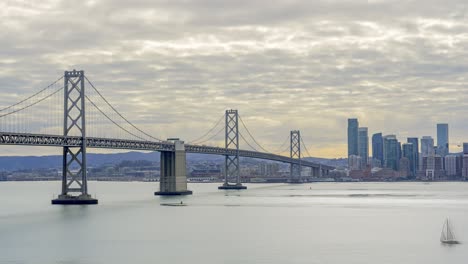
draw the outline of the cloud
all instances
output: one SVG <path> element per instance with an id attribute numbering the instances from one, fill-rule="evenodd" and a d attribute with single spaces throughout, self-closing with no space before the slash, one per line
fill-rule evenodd
<path id="1" fill-rule="evenodd" d="M 207 131 L 228 108 L 238 109 L 257 140 L 268 149 L 278 148 L 291 129 L 300 129 L 312 156 L 345 157 L 346 121 L 347 117 L 359 117 L 361 126 L 368 126 L 370 132 L 395 133 L 404 141 L 406 136 L 435 135 L 435 123 L 449 122 L 452 143 L 466 141 L 467 111 L 464 106 L 468 98 L 466 84 L 468 64 L 467 6 L 464 1 L 412 1 L 246 1 L 78 1 L 71 4 L 67 1 L 49 0 L 38 6 L 32 0 L 0 2 L 0 84 L 5 95 L 0 100 L 2 106 L 9 105 L 43 87 L 70 69 L 83 69 L 94 84 L 126 117 L 156 136 L 164 138 L 175 136 L 188 140 L 195 138 Z M 208 143 L 221 144 L 221 135 Z M 120 137 L 126 133 L 116 132 Z"/>

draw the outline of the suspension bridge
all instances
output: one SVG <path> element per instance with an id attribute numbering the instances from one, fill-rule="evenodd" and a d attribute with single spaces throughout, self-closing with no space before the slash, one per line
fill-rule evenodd
<path id="1" fill-rule="evenodd" d="M 292 130 L 276 154 L 264 148 L 251 133 L 237 110 L 227 110 L 221 118 L 202 136 L 187 143 L 177 138 L 162 140 L 152 135 L 130 121 L 115 108 L 85 75 L 83 71 L 66 71 L 63 76 L 44 88 L 12 105 L 0 109 L 0 145 L 6 145 L 59 147 L 63 149 L 62 170 L 62 184 L 61 193 L 57 198 L 52 200 L 52 204 L 98 204 L 97 200 L 88 195 L 86 148 L 157 151 L 161 153 L 160 168 L 160 190 L 154 195 L 180 195 L 193 194 L 187 188 L 186 165 L 186 153 L 212 154 L 225 156 L 224 171 L 224 184 L 218 189 L 245 189 L 240 180 L 240 157 L 277 161 L 290 164 L 290 172 L 289 183 L 303 183 L 302 167 L 310 168 L 310 175 L 317 177 L 328 174 L 333 167 L 304 160 L 301 154 L 302 147 L 310 157 L 299 130 Z M 210 146 L 203 144 L 212 140 L 221 135 L 224 130 L 224 146 Z M 246 143 L 252 150 L 240 149 L 240 140 Z M 281 155 L 289 149 L 289 156 Z M 243 135 L 241 128 L 247 133 Z"/>

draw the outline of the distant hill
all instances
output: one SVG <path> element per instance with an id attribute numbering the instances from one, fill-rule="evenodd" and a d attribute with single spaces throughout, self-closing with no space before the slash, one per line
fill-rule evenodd
<path id="1" fill-rule="evenodd" d="M 36 169 L 61 168 L 62 164 L 62 156 L 58 155 L 53 155 L 49 156 L 4 156 L 0 157 L 0 171 L 8 171 Z M 108 164 L 111 165 L 119 163 L 125 160 L 130 161 L 143 160 L 159 162 L 160 157 L 158 152 L 143 153 L 141 152 L 125 152 L 127 153 L 96 154 L 88 153 L 87 156 L 88 167 L 96 167 Z M 201 154 L 187 154 L 187 162 L 199 162 L 203 161 L 212 162 L 221 162 L 225 159 L 222 156 Z M 308 160 L 322 163 L 334 166 L 341 166 L 342 159 L 305 158 Z"/>
<path id="2" fill-rule="evenodd" d="M 53 155 L 49 156 L 6 156 L 0 157 L 0 170 L 5 171 L 10 171 L 24 169 L 58 168 L 61 168 L 62 164 L 62 156 L 58 155 Z M 99 166 L 107 164 L 115 164 L 125 160 L 148 160 L 159 161 L 159 153 L 126 152 L 128 153 L 100 154 L 87 154 L 87 158 L 88 166 L 92 167 L 95 166 Z"/>

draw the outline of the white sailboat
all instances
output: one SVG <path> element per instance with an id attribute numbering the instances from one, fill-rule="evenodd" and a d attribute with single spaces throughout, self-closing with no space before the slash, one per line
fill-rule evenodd
<path id="1" fill-rule="evenodd" d="M 455 237 L 452 229 L 448 217 L 444 223 L 440 239 L 441 243 L 446 244 L 459 244 L 459 240 L 458 242 Z"/>

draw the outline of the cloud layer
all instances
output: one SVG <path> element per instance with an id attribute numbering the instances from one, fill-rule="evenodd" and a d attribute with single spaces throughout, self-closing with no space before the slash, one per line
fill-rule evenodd
<path id="1" fill-rule="evenodd" d="M 300 129 L 311 155 L 325 157 L 342 157 L 346 155 L 346 118 L 358 117 L 362 126 L 368 126 L 371 133 L 397 134 L 403 142 L 407 136 L 435 135 L 436 122 L 449 123 L 452 150 L 460 150 L 454 145 L 467 140 L 465 132 L 468 128 L 467 91 L 466 83 L 468 64 L 468 8 L 464 1 L 388 1 L 384 0 L 366 1 L 219 1 L 213 0 L 159 1 L 42 1 L 39 6 L 36 1 L 7 1 L 0 2 L 0 81 L 2 91 L 11 95 L 0 99 L 1 105 L 8 105 L 55 79 L 69 69 L 83 69 L 100 90 L 126 116 L 158 137 L 178 137 L 189 140 L 203 134 L 228 108 L 238 109 L 252 133 L 265 148 L 278 149 L 291 129 Z M 221 139 L 210 144 L 221 144 Z"/>

